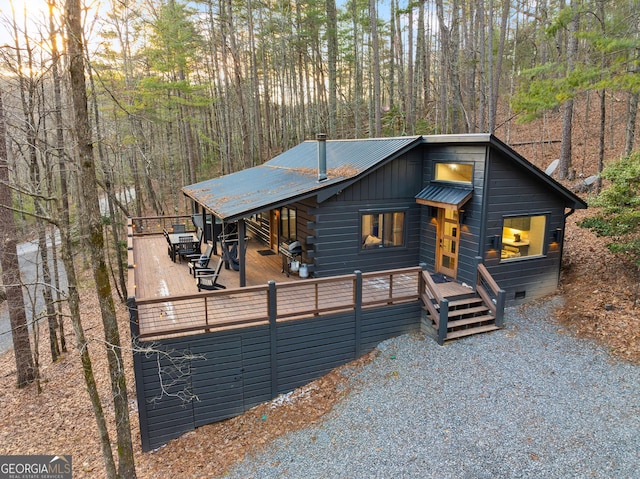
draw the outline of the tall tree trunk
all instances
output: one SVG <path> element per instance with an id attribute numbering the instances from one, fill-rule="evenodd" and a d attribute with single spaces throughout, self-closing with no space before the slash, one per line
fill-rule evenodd
<path id="1" fill-rule="evenodd" d="M 328 116 L 329 120 L 328 128 L 329 138 L 336 138 L 337 111 L 337 67 L 338 45 L 337 31 L 338 27 L 337 22 L 337 13 L 335 0 L 326 0 L 327 22 L 327 44 L 328 66 L 329 94 Z"/>
<path id="2" fill-rule="evenodd" d="M 379 43 L 377 23 L 378 19 L 377 12 L 377 0 L 369 0 L 369 4 L 370 24 L 372 44 L 373 56 L 372 60 L 373 62 L 373 76 L 372 80 L 373 84 L 373 104 L 374 126 L 373 137 L 377 137 L 381 136 L 381 96 L 380 85 L 381 81 L 380 76 L 380 60 Z"/>
<path id="3" fill-rule="evenodd" d="M 104 154 L 102 142 L 98 141 L 98 155 L 104 179 L 104 187 L 107 201 L 111 230 L 113 237 L 113 246 L 115 251 L 121 300 L 124 300 L 128 296 L 124 268 L 125 259 L 120 244 L 119 228 L 122 226 L 117 220 L 114 205 L 116 198 L 116 194 L 114 191 L 112 168 L 107 163 L 107 159 Z M 95 84 L 90 63 L 88 63 L 88 72 L 91 89 L 94 123 L 98 138 L 102 138 L 102 125 L 96 95 Z M 123 212 L 129 216 L 127 211 Z"/>
<path id="4" fill-rule="evenodd" d="M 123 478 L 134 479 L 136 476 L 131 435 L 125 374 L 124 374 L 120 339 L 115 308 L 104 253 L 104 241 L 96 182 L 96 171 L 93 154 L 91 130 L 89 121 L 84 70 L 84 59 L 83 36 L 80 4 L 79 0 L 66 0 L 66 15 L 68 38 L 69 72 L 74 116 L 74 129 L 77 139 L 77 147 L 79 158 L 79 171 L 84 210 L 87 220 L 87 230 L 85 236 L 85 243 L 90 253 L 96 291 L 98 297 L 103 324 L 113 399 L 118 449 L 118 475 Z"/>
<path id="5" fill-rule="evenodd" d="M 500 82 L 502 75 L 502 67 L 504 54 L 507 28 L 510 10 L 510 0 L 503 0 L 503 7 L 497 56 L 497 62 L 495 70 L 492 76 L 493 82 L 491 93 L 491 102 L 492 108 L 489 119 L 489 132 L 493 134 L 496 127 L 497 110 L 500 88 Z"/>
<path id="6" fill-rule="evenodd" d="M 355 138 L 359 138 L 361 135 L 361 124 L 360 111 L 363 93 L 362 84 L 362 71 L 361 60 L 359 52 L 360 45 L 359 24 L 359 12 L 357 2 L 353 0 L 352 4 L 351 18 L 353 30 L 353 38 L 354 48 L 353 52 L 354 56 L 354 89 L 353 100 L 354 122 L 354 134 Z"/>
<path id="7" fill-rule="evenodd" d="M 48 1 L 49 13 L 49 33 L 51 41 L 52 55 L 52 71 L 54 90 L 54 117 L 56 133 L 56 143 L 54 148 L 56 153 L 59 171 L 60 191 L 60 201 L 58 209 L 58 218 L 66 217 L 66 225 L 69 225 L 69 213 L 66 159 L 64 151 L 64 137 L 62 113 L 61 79 L 59 71 L 59 56 L 56 39 L 58 33 L 54 23 L 54 14 L 55 0 Z M 56 290 L 58 309 L 58 324 L 60 335 L 61 348 L 63 352 L 67 351 L 62 311 L 61 306 L 61 296 L 59 286 Z M 56 258 L 56 252 L 54 247 L 54 271 L 57 287 L 60 284 Z M 55 239 L 55 230 L 52 234 Z M 55 244 L 54 240 L 51 244 Z"/>
<path id="8" fill-rule="evenodd" d="M 574 102 L 572 97 L 564 103 L 564 107 L 562 127 L 562 137 L 559 167 L 558 168 L 558 179 L 564 179 L 570 178 L 570 172 L 572 161 L 572 130 L 573 110 Z M 572 0 L 571 5 L 573 17 L 569 25 L 569 29 L 567 41 L 567 50 L 566 57 L 567 67 L 566 72 L 567 76 L 573 72 L 578 45 L 578 41 L 577 34 L 579 26 L 579 15 L 576 9 L 575 0 Z"/>
<path id="9" fill-rule="evenodd" d="M 625 156 L 629 156 L 633 151 L 635 140 L 635 133 L 637 118 L 637 114 L 640 97 L 640 93 L 633 92 L 629 94 L 628 102 L 627 117 L 625 141 Z"/>
<path id="10" fill-rule="evenodd" d="M 9 313 L 17 375 L 17 387 L 23 387 L 35 380 L 37 374 L 33 361 L 19 268 L 16 239 L 18 236 L 15 225 L 12 208 L 13 206 L 11 190 L 9 186 L 9 166 L 6 139 L 6 128 L 2 98 L 3 93 L 0 89 L 0 249 L 0 264 L 2 271 L 2 278 L 6 293 Z"/>

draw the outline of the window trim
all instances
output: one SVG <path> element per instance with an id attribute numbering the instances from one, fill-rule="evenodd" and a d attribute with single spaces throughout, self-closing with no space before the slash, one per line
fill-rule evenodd
<path id="1" fill-rule="evenodd" d="M 358 211 L 358 218 L 359 222 L 358 226 L 359 238 L 359 253 L 369 253 L 377 251 L 385 251 L 403 249 L 401 248 L 407 249 L 407 221 L 409 208 L 402 207 L 400 208 L 377 208 L 363 209 Z M 378 247 L 365 248 L 363 238 L 366 234 L 363 230 L 363 216 L 368 215 L 383 215 L 390 213 L 403 213 L 402 244 L 398 245 L 389 245 L 385 246 L 382 242 Z"/>
<path id="2" fill-rule="evenodd" d="M 510 258 L 503 258 L 499 255 L 500 264 L 510 263 L 535 259 L 545 258 L 548 255 L 549 243 L 547 239 L 548 232 L 550 231 L 549 225 L 551 217 L 551 212 L 545 211 L 541 212 L 503 215 L 502 217 L 500 237 L 500 254 L 503 247 L 504 238 L 503 233 L 505 221 L 509 219 L 523 218 L 544 217 L 544 230 L 541 238 L 542 246 L 540 254 L 522 256 Z"/>

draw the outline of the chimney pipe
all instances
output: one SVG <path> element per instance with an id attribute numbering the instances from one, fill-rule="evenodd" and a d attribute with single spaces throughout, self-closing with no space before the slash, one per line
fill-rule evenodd
<path id="1" fill-rule="evenodd" d="M 327 179 L 326 149 L 326 134 L 322 133 L 317 133 L 316 138 L 318 145 L 318 183 Z"/>

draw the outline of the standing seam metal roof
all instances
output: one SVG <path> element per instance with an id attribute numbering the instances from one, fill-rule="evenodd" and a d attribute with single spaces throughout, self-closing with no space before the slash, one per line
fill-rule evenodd
<path id="1" fill-rule="evenodd" d="M 321 190 L 353 179 L 400 153 L 413 144 L 422 140 L 420 136 L 409 137 L 356 140 L 332 140 L 326 142 L 327 168 L 327 179 L 321 182 L 317 180 L 318 146 L 316 141 L 306 141 L 261 165 L 184 187 L 183 192 L 221 219 L 232 220 L 278 205 L 315 194 Z"/>
<path id="2" fill-rule="evenodd" d="M 438 135 L 350 140 L 330 140 L 326 142 L 327 166 L 328 178 L 320 183 L 317 179 L 318 141 L 306 141 L 259 166 L 183 187 L 183 193 L 222 219 L 230 221 L 318 194 L 323 190 L 339 189 L 341 184 L 346 185 L 387 161 L 392 159 L 418 144 L 458 144 L 479 143 L 489 145 L 503 152 L 567 199 L 567 206 L 574 208 L 587 208 L 586 202 L 550 177 L 493 135 L 487 134 L 463 134 L 457 135 Z"/>

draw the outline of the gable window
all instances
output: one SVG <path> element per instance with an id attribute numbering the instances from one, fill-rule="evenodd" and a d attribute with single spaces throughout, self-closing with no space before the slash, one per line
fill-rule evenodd
<path id="1" fill-rule="evenodd" d="M 463 184 L 471 184 L 473 179 L 473 164 L 457 163 L 447 163 L 441 162 L 435 164 L 434 180 L 439 181 Z"/>
<path id="2" fill-rule="evenodd" d="M 361 236 L 362 240 L 361 249 L 368 249 L 404 246 L 404 222 L 405 212 L 393 211 L 395 212 L 379 212 L 362 214 L 361 219 Z"/>
<path id="3" fill-rule="evenodd" d="M 502 236 L 501 262 L 519 258 L 540 256 L 544 254 L 544 242 L 546 227 L 547 215 L 538 215 L 536 216 L 525 216 L 504 218 Z"/>
<path id="4" fill-rule="evenodd" d="M 297 240 L 296 209 L 288 207 L 282 207 L 280 217 L 280 231 L 282 240 L 291 241 Z"/>

